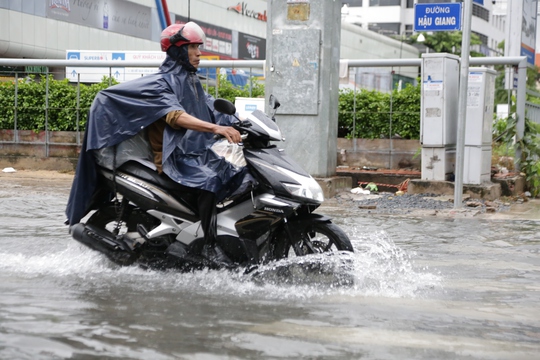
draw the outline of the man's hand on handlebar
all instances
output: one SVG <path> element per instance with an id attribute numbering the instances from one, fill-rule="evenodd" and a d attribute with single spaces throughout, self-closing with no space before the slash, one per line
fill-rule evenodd
<path id="1" fill-rule="evenodd" d="M 232 127 L 226 126 L 222 126 L 204 121 L 190 115 L 185 112 L 184 111 L 174 119 L 174 127 L 178 129 L 179 128 L 184 128 L 198 131 L 207 132 L 211 132 L 217 135 L 225 137 L 230 143 L 238 143 L 242 141 L 240 133 Z"/>
<path id="2" fill-rule="evenodd" d="M 214 134 L 222 136 L 226 138 L 229 142 L 230 143 L 239 143 L 242 141 L 241 134 L 237 130 L 232 127 L 228 126 L 217 126 L 214 130 Z"/>

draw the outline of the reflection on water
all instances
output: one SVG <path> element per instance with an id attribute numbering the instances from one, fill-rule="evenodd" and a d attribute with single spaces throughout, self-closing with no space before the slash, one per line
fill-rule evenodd
<path id="1" fill-rule="evenodd" d="M 0 194 L 0 359 L 103 358 L 157 359 L 248 359 L 273 358 L 348 359 L 362 357 L 383 359 L 406 358 L 445 359 L 468 358 L 531 358 L 540 351 L 540 315 L 537 304 L 540 299 L 539 221 L 491 221 L 472 219 L 413 219 L 397 217 L 366 216 L 351 209 L 333 215 L 336 221 L 350 236 L 356 250 L 354 254 L 319 255 L 302 259 L 289 259 L 263 266 L 253 277 L 226 271 L 203 271 L 185 274 L 149 271 L 134 267 L 118 268 L 99 255 L 71 240 L 62 221 L 69 183 L 35 186 L 2 183 Z"/>

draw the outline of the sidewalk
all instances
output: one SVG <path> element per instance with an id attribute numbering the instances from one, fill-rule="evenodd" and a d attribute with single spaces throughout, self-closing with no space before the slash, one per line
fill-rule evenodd
<path id="1" fill-rule="evenodd" d="M 515 204 L 511 206 L 509 211 L 487 214 L 490 219 L 497 220 L 501 220 L 510 219 L 514 220 L 518 219 L 523 220 L 533 220 L 540 221 L 540 199 L 532 199 L 528 201 L 520 204 Z"/>
<path id="2" fill-rule="evenodd" d="M 416 209 L 400 216 L 421 216 L 430 217 L 434 216 L 443 217 L 475 217 L 496 220 L 533 220 L 540 221 L 540 199 L 532 199 L 522 203 L 514 202 L 505 207 L 505 210 L 492 213 L 480 213 L 471 208 L 449 209 L 440 210 L 434 209 Z M 0 187 L 5 188 L 5 184 L 16 185 L 22 187 L 30 187 L 35 190 L 44 191 L 51 187 L 65 189 L 66 195 L 66 201 L 74 176 L 72 173 L 63 173 L 54 171 L 40 170 L 35 171 L 25 170 L 21 170 L 11 173 L 0 172 Z M 358 204 L 354 201 L 350 200 L 344 201 L 338 201 L 338 196 L 326 200 L 317 211 L 323 213 L 328 212 L 332 213 L 337 212 L 345 208 L 356 211 L 367 216 L 371 215 L 369 211 L 359 209 Z M 443 201 L 448 201 L 448 196 L 440 196 L 438 200 Z M 387 214 L 391 216 L 396 214 Z"/>
<path id="3" fill-rule="evenodd" d="M 423 217 L 456 218 L 477 218 L 495 220 L 533 220 L 540 221 L 540 199 L 529 199 L 523 202 L 513 201 L 494 201 L 499 204 L 494 207 L 495 211 L 486 211 L 486 206 L 477 207 L 465 205 L 459 208 L 454 208 L 452 200 L 453 196 L 442 195 L 437 197 L 432 194 L 406 194 L 402 196 L 397 196 L 391 193 L 363 195 L 353 195 L 348 192 L 342 192 L 334 197 L 326 200 L 317 211 L 322 213 L 339 214 L 345 211 L 352 216 L 371 216 L 375 215 L 382 216 Z M 478 203 L 478 199 L 467 200 L 464 196 L 464 202 Z M 414 204 L 419 202 L 431 204 L 417 207 Z"/>

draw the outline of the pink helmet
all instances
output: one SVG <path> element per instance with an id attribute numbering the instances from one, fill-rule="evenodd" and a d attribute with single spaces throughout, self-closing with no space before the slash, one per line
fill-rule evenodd
<path id="1" fill-rule="evenodd" d="M 166 52 L 172 45 L 180 47 L 180 46 L 188 44 L 204 44 L 206 40 L 206 36 L 200 26 L 193 22 L 189 22 L 185 24 L 174 24 L 169 26 L 161 32 L 161 47 L 162 51 Z"/>

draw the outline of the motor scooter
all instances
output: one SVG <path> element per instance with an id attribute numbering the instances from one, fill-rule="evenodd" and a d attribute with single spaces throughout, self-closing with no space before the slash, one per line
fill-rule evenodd
<path id="1" fill-rule="evenodd" d="M 293 256 L 307 256 L 311 254 L 342 251 L 353 252 L 353 248 L 347 235 L 326 216 L 314 212 L 324 201 L 323 191 L 316 180 L 274 143 L 284 140 L 275 119 L 275 114 L 280 102 L 271 95 L 270 102 L 272 112 L 270 117 L 258 109 L 233 125 L 242 135 L 243 141 L 235 156 L 240 152 L 240 158 L 255 180 L 254 185 L 234 194 L 217 204 L 217 243 L 231 261 L 234 267 L 252 267 L 254 262 L 262 264 Z M 72 237 L 85 245 L 106 255 L 110 260 L 119 265 L 137 264 L 145 268 L 186 270 L 219 267 L 201 255 L 204 242 L 197 206 L 185 193 L 178 189 L 178 184 L 166 176 L 162 176 L 141 161 L 130 160 L 112 169 L 98 165 L 98 186 L 93 198 L 102 198 L 97 207 L 88 213 L 83 221 L 69 227 Z M 232 116 L 236 113 L 235 106 L 227 100 L 216 99 L 213 107 L 218 111 Z M 113 194 L 114 198 L 102 200 L 107 194 Z"/>

